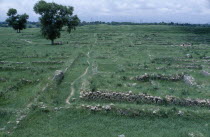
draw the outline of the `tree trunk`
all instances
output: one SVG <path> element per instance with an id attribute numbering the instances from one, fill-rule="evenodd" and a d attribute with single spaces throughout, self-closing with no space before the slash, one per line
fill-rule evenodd
<path id="1" fill-rule="evenodd" d="M 51 40 L 51 44 L 54 45 L 54 40 Z"/>

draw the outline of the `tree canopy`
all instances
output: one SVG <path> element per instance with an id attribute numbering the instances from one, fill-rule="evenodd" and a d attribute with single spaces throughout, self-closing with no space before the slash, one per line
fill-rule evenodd
<path id="1" fill-rule="evenodd" d="M 6 20 L 7 23 L 8 21 L 8 25 L 13 27 L 13 29 L 17 30 L 17 31 L 19 34 L 21 29 L 22 30 L 26 28 L 27 19 L 30 17 L 26 14 L 22 14 L 22 15 L 17 14 L 17 10 L 12 8 L 10 9 L 9 9 L 7 13 L 8 17 Z"/>
<path id="2" fill-rule="evenodd" d="M 48 3 L 43 0 L 41 0 L 35 4 L 34 9 L 35 13 L 39 14 L 42 16 L 40 17 L 41 29 L 42 35 L 47 39 L 51 40 L 52 44 L 54 44 L 54 41 L 55 39 L 60 37 L 60 32 L 62 28 L 62 27 L 67 26 L 68 29 L 66 30 L 70 33 L 73 29 L 74 31 L 77 25 L 78 26 L 80 22 L 79 18 L 75 14 L 73 17 L 73 13 L 74 9 L 72 6 L 65 6 L 54 3 Z"/>

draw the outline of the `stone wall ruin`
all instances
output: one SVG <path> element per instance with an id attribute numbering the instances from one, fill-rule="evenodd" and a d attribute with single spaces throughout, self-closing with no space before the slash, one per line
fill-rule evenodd
<path id="1" fill-rule="evenodd" d="M 98 91 L 94 92 L 88 91 L 81 91 L 80 96 L 81 99 L 90 100 L 100 100 L 111 101 L 124 102 L 141 103 L 167 105 L 171 105 L 190 106 L 201 106 L 210 107 L 210 100 L 208 99 L 199 99 L 181 98 L 170 96 L 161 97 L 157 96 L 153 96 L 141 93 L 139 94 L 134 94 L 130 92 L 128 93 L 116 92 Z"/>

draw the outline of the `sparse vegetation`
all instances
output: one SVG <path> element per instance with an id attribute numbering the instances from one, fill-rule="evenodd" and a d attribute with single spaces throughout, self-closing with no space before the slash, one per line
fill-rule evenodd
<path id="1" fill-rule="evenodd" d="M 0 49 L 0 107 L 0 136 L 13 136 L 17 137 L 30 136 L 67 136 L 80 137 L 84 136 L 89 137 L 116 137 L 123 134 L 127 137 L 152 136 L 186 137 L 187 136 L 209 136 L 209 116 L 210 78 L 209 76 L 210 70 L 209 66 L 210 48 L 209 28 L 205 27 L 173 26 L 165 25 L 125 25 L 115 26 L 103 24 L 101 25 L 87 25 L 78 27 L 77 31 L 68 35 L 67 31 L 61 31 L 61 37 L 57 41 L 63 41 L 62 45 L 51 46 L 47 44 L 47 40 L 43 39 L 39 32 L 39 28 L 30 28 L 24 31 L 20 34 L 13 33 L 12 28 L 0 28 L 0 31 L 5 35 L 1 35 L 0 40 L 1 44 Z M 65 73 L 62 80 L 58 85 L 53 81 L 53 77 L 56 70 L 60 70 Z M 192 82 L 193 78 L 195 84 L 187 84 Z"/>

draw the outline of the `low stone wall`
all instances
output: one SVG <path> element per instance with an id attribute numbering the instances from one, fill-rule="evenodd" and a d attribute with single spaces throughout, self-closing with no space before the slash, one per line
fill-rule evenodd
<path id="1" fill-rule="evenodd" d="M 193 65 L 195 64 L 189 65 L 190 64 L 186 65 L 181 65 L 171 66 L 168 68 L 173 69 L 199 69 L 197 70 L 202 69 L 202 66 L 200 65 Z"/>
<path id="2" fill-rule="evenodd" d="M 140 93 L 140 94 L 127 93 L 117 92 L 98 91 L 94 92 L 88 91 L 81 91 L 80 99 L 81 98 L 87 100 L 105 100 L 109 101 L 126 102 L 138 103 L 157 104 L 163 104 L 161 105 L 167 104 L 185 106 L 201 106 L 210 107 L 210 100 L 208 99 L 192 99 L 188 98 L 183 99 L 176 97 L 171 96 L 167 96 L 162 98 L 157 96 L 152 96 L 145 94 Z"/>
<path id="3" fill-rule="evenodd" d="M 159 70 L 173 69 L 177 70 L 178 69 L 189 69 L 187 70 L 191 69 L 195 69 L 200 70 L 202 69 L 202 66 L 200 65 L 192 65 L 186 64 L 188 65 L 174 65 L 176 66 L 172 65 L 174 66 L 162 67 L 157 67 L 154 69 Z M 147 70 L 149 69 L 144 69 Z"/>
<path id="4" fill-rule="evenodd" d="M 29 67 L 11 67 L 9 66 L 3 67 L 1 65 L 0 70 L 5 71 L 13 71 L 11 70 L 16 71 L 32 70 L 35 70 L 35 68 Z"/>
<path id="5" fill-rule="evenodd" d="M 210 56 L 206 56 L 208 57 L 203 57 L 203 59 L 210 59 Z"/>
<path id="6" fill-rule="evenodd" d="M 54 70 L 55 70 L 59 68 L 60 67 L 54 66 L 56 67 L 51 66 L 43 68 L 33 67 L 18 67 L 14 66 L 16 67 L 8 66 L 4 67 L 0 66 L 0 70 L 3 71 L 26 71 L 37 72 L 41 72 L 48 71 L 45 69 Z"/>
<path id="7" fill-rule="evenodd" d="M 140 81 L 147 82 L 151 80 L 163 80 L 175 82 L 178 81 L 183 81 L 188 85 L 192 86 L 196 86 L 198 84 L 195 81 L 195 80 L 192 76 L 188 75 L 183 74 L 185 73 L 179 74 L 168 75 L 162 74 L 149 74 L 145 73 L 144 75 L 137 76 L 133 78 L 130 78 L 138 81 Z"/>
<path id="8" fill-rule="evenodd" d="M 5 61 L 0 61 L 0 64 L 26 64 L 23 62 L 17 62 Z"/>
<path id="9" fill-rule="evenodd" d="M 30 63 L 35 64 L 62 64 L 66 62 L 61 61 L 34 61 Z"/>
<path id="10" fill-rule="evenodd" d="M 200 73 L 203 74 L 205 76 L 210 76 L 210 72 L 208 72 L 204 70 Z"/>
<path id="11" fill-rule="evenodd" d="M 25 85 L 34 84 L 35 84 L 41 81 L 39 79 L 37 80 L 31 81 L 33 80 L 27 80 L 23 78 L 21 79 L 19 79 L 17 83 L 13 85 L 11 85 L 6 89 L 4 91 L 0 91 L 0 97 L 4 96 L 7 92 L 14 90 L 17 90 Z"/>
<path id="12" fill-rule="evenodd" d="M 143 81 L 156 80 L 160 80 L 175 81 L 179 81 L 183 79 L 184 75 L 185 74 L 179 74 L 171 75 L 157 74 L 149 74 L 145 73 L 145 74 L 140 76 L 136 76 L 134 79 L 139 81 Z"/>
<path id="13" fill-rule="evenodd" d="M 5 78 L 1 78 L 0 76 L 0 82 L 6 82 L 8 80 Z"/>
<path id="14" fill-rule="evenodd" d="M 111 112 L 118 115 L 125 116 L 130 116 L 135 117 L 139 116 L 150 117 L 154 116 L 157 117 L 163 117 L 165 118 L 171 116 L 187 116 L 189 119 L 189 116 L 194 115 L 196 115 L 190 112 L 186 112 L 176 109 L 169 109 L 151 108 L 146 109 L 144 108 L 137 109 L 131 108 L 122 108 L 118 107 L 113 104 L 107 105 L 103 105 L 97 104 L 99 105 L 81 105 L 81 108 L 89 110 L 92 112 L 104 112 L 106 113 Z"/>

